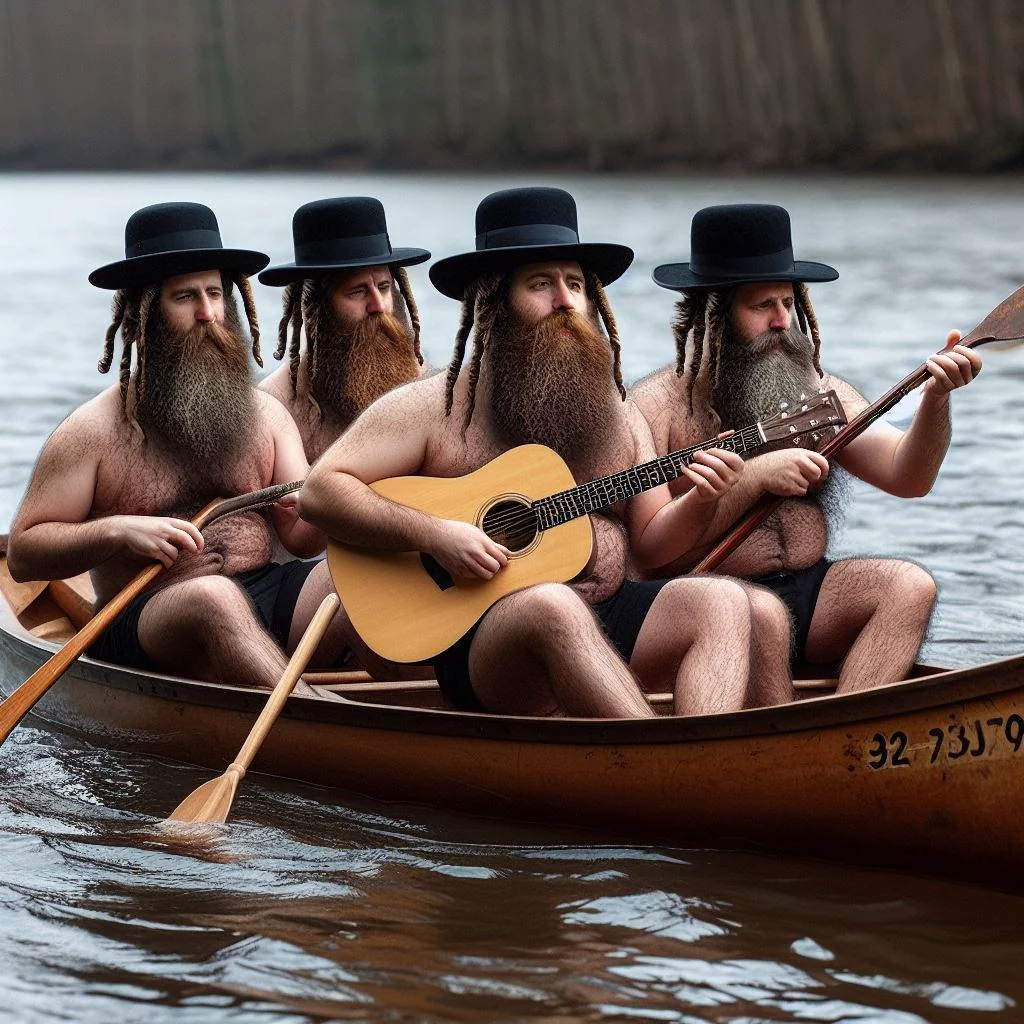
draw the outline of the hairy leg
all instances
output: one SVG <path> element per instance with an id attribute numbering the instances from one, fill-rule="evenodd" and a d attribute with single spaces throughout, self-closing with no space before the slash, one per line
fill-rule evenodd
<path id="1" fill-rule="evenodd" d="M 806 659 L 812 663 L 826 663 L 844 659 L 837 693 L 857 691 L 903 679 L 916 660 L 935 602 L 936 590 L 934 580 L 926 571 L 913 563 L 878 559 L 849 559 L 832 564 L 824 578 L 812 620 L 806 647 Z"/>
<path id="2" fill-rule="evenodd" d="M 433 678 L 433 669 L 428 666 L 405 665 L 388 661 L 380 657 L 367 647 L 353 627 L 344 607 L 340 607 L 310 662 L 310 671 L 324 671 L 334 665 L 347 647 L 353 654 L 345 663 L 345 669 L 363 669 L 379 680 L 401 680 Z M 289 636 L 289 653 L 295 649 L 324 597 L 334 589 L 326 559 L 312 570 L 304 583 L 295 606 Z"/>
<path id="3" fill-rule="evenodd" d="M 791 627 L 789 612 L 781 600 L 766 588 L 744 583 L 743 587 L 750 605 L 751 621 L 751 678 L 745 707 L 771 706 L 791 702 L 795 697 L 790 667 Z"/>
<path id="4" fill-rule="evenodd" d="M 641 718 L 654 716 L 630 671 L 607 640 L 592 610 L 573 590 L 561 584 L 541 584 L 509 595 L 497 603 L 482 620 L 470 648 L 469 670 L 473 687 L 481 703 L 492 712 L 510 714 Z"/>
<path id="5" fill-rule="evenodd" d="M 738 710 L 746 705 L 750 671 L 751 629 L 750 605 L 741 584 L 718 577 L 674 579 L 663 587 L 651 607 L 638 636 L 630 665 L 647 690 L 670 686 L 675 693 L 674 712 L 678 715 L 696 715 Z"/>
<path id="6" fill-rule="evenodd" d="M 263 628 L 238 585 L 223 576 L 206 576 L 172 585 L 161 591 L 146 605 L 139 622 L 139 637 L 142 647 L 161 668 L 172 673 L 228 684 L 272 688 L 283 673 L 287 659 L 274 640 Z"/>

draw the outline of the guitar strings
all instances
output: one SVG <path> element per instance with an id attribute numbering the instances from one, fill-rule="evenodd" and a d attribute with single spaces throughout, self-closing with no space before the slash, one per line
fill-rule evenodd
<path id="1" fill-rule="evenodd" d="M 667 461 L 676 468 L 675 463 L 701 451 L 716 447 L 728 447 L 728 442 L 733 438 L 740 438 L 745 448 L 751 441 L 761 438 L 756 424 L 735 431 L 728 438 L 718 438 L 670 453 L 639 465 L 535 500 L 530 506 L 520 505 L 515 509 L 485 520 L 488 530 L 510 532 L 519 528 L 537 524 L 540 504 L 574 492 L 580 492 L 615 477 L 655 466 L 664 474 L 663 464 Z M 665 483 L 667 479 L 649 484 L 643 491 Z M 624 499 L 615 497 L 608 505 Z M 588 514 L 585 510 L 576 517 Z"/>

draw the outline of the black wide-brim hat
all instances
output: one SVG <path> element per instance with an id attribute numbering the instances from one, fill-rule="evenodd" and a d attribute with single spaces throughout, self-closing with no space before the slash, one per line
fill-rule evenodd
<path id="1" fill-rule="evenodd" d="M 430 280 L 441 293 L 461 301 L 467 286 L 482 274 L 532 263 L 571 259 L 594 273 L 605 286 L 626 272 L 634 257 L 633 250 L 626 246 L 612 243 L 580 243 L 579 238 L 576 205 L 572 196 L 562 189 L 546 187 L 526 187 L 499 191 L 486 196 L 476 210 L 476 250 L 436 261 L 429 270 Z"/>
<path id="2" fill-rule="evenodd" d="M 431 252 L 417 248 L 392 248 L 387 229 L 384 209 L 379 200 L 369 197 L 348 197 L 313 201 L 300 207 L 293 216 L 294 262 L 270 267 L 259 274 L 260 283 L 272 286 L 280 286 L 318 275 L 380 265 L 403 266 L 419 264 L 430 258 Z"/>
<path id="3" fill-rule="evenodd" d="M 259 251 L 224 248 L 215 214 L 207 206 L 195 203 L 164 203 L 146 207 L 131 215 L 125 227 L 125 259 L 100 267 L 89 275 L 90 283 L 105 290 L 148 286 L 179 275 L 210 270 L 226 271 L 251 276 L 267 265 L 270 257 Z"/>
<path id="4" fill-rule="evenodd" d="M 656 284 L 667 289 L 681 291 L 732 287 L 743 283 L 784 281 L 809 283 L 833 281 L 838 278 L 838 271 L 826 264 L 794 260 L 789 213 L 782 207 L 764 204 L 731 204 L 703 208 L 694 215 L 691 226 L 691 255 L 689 263 L 672 263 L 656 266 L 652 276 Z"/>

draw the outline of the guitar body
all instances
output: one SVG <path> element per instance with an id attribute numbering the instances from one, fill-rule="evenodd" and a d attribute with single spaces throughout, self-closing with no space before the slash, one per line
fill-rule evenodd
<path id="1" fill-rule="evenodd" d="M 526 517 L 516 512 L 527 503 L 576 486 L 568 466 L 553 450 L 541 445 L 526 445 L 510 450 L 471 474 L 455 478 L 403 477 L 380 480 L 371 488 L 387 499 L 447 519 L 459 520 L 484 528 L 488 534 L 514 551 L 513 558 L 490 580 L 451 577 L 433 561 L 416 552 L 379 551 L 330 541 L 328 559 L 332 580 L 352 624 L 365 643 L 382 658 L 407 664 L 433 658 L 459 640 L 500 597 L 537 583 L 569 581 L 580 573 L 590 561 L 593 537 L 590 521 L 586 515 L 530 536 L 501 536 L 492 526 L 521 521 Z"/>

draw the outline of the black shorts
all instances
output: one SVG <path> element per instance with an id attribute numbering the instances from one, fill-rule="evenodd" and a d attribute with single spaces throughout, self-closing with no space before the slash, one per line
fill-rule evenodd
<path id="1" fill-rule="evenodd" d="M 751 579 L 750 582 L 769 589 L 779 597 L 790 611 L 793 620 L 792 661 L 804 660 L 807 640 L 818 596 L 825 576 L 833 562 L 823 558 L 805 570 L 793 572 L 782 571 Z"/>
<path id="2" fill-rule="evenodd" d="M 283 564 L 271 563 L 258 569 L 230 577 L 242 590 L 263 625 L 284 650 L 287 646 L 292 619 L 300 592 L 311 571 L 319 564 L 319 560 L 294 560 Z M 159 670 L 157 666 L 140 644 L 138 632 L 141 616 L 146 606 L 160 591 L 144 592 L 132 601 L 122 613 L 89 649 L 89 655 L 95 659 L 148 670 Z"/>
<path id="3" fill-rule="evenodd" d="M 605 634 L 628 665 L 640 631 L 654 601 L 668 580 L 639 582 L 626 580 L 611 598 L 592 606 Z M 432 661 L 439 686 L 444 697 L 457 709 L 469 711 L 485 711 L 473 689 L 469 672 L 469 655 L 471 645 L 479 627 L 479 622 L 462 638 Z"/>

